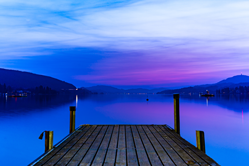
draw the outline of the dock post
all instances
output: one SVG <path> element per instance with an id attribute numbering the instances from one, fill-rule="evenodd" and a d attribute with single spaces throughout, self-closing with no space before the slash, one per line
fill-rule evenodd
<path id="1" fill-rule="evenodd" d="M 52 149 L 53 147 L 53 131 L 45 131 L 45 152 L 46 152 Z"/>
<path id="2" fill-rule="evenodd" d="M 180 123 L 179 108 L 179 94 L 173 94 L 174 100 L 174 128 L 176 133 L 180 135 Z"/>
<path id="3" fill-rule="evenodd" d="M 197 148 L 205 153 L 205 144 L 204 133 L 205 132 L 196 130 L 196 138 Z"/>
<path id="4" fill-rule="evenodd" d="M 74 106 L 70 106 L 70 133 L 71 133 L 75 131 L 75 115 L 76 107 Z"/>

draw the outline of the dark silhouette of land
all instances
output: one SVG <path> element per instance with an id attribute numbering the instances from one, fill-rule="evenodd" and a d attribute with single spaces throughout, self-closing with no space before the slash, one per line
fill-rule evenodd
<path id="1" fill-rule="evenodd" d="M 119 89 L 111 86 L 99 85 L 85 88 L 83 87 L 78 89 L 73 85 L 64 81 L 54 78 L 47 76 L 14 70 L 4 69 L 0 68 L 0 93 L 7 93 L 11 92 L 12 94 L 19 93 L 18 90 L 24 90 L 25 93 L 30 92 L 36 94 L 58 94 L 59 91 L 61 95 L 62 94 L 92 94 L 90 93 L 97 94 L 157 94 L 170 94 L 174 93 L 187 94 L 197 94 L 201 93 L 205 94 L 207 89 L 211 94 L 249 94 L 249 76 L 243 75 L 239 75 L 228 78 L 214 84 L 210 84 L 200 85 L 188 87 L 177 89 L 159 88 L 151 89 L 138 88 L 130 89 Z"/>
<path id="2" fill-rule="evenodd" d="M 214 84 L 210 84 L 193 86 L 177 89 L 166 90 L 156 93 L 159 94 L 170 94 L 174 93 L 187 94 L 197 94 L 201 93 L 205 94 L 207 89 L 210 93 L 214 94 L 218 93 L 219 94 L 239 94 L 243 93 L 244 94 L 248 94 L 249 90 L 249 76 L 243 75 L 235 75 L 237 76 L 230 77 L 219 82 Z"/>
<path id="3" fill-rule="evenodd" d="M 216 84 L 234 84 L 245 83 L 249 83 L 249 76 L 244 75 L 240 74 L 242 75 L 238 75 L 231 77 L 230 77 L 219 82 Z"/>
<path id="4" fill-rule="evenodd" d="M 163 88 L 147 89 L 141 88 L 131 89 L 123 90 L 125 89 L 120 89 L 110 86 L 101 85 L 97 85 L 98 86 L 96 86 L 89 87 L 85 88 L 96 94 L 151 94 L 159 92 L 166 89 L 168 88 Z"/>
<path id="5" fill-rule="evenodd" d="M 14 70 L 9 70 L 0 68 L 0 84 L 4 85 L 4 84 L 8 87 L 10 87 L 14 89 L 34 89 L 41 86 L 46 88 L 47 87 L 52 88 L 50 89 L 59 91 L 63 89 L 66 90 L 72 89 L 76 89 L 77 88 L 73 85 L 64 81 L 62 81 L 58 79 L 42 75 L 35 74 L 27 72 L 25 72 Z"/>

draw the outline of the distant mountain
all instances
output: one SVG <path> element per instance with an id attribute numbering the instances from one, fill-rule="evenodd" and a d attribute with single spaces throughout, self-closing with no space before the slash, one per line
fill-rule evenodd
<path id="1" fill-rule="evenodd" d="M 96 85 L 98 86 L 86 87 L 86 89 L 94 93 L 124 93 L 124 90 L 122 89 L 118 89 L 110 86 L 100 85 Z"/>
<path id="2" fill-rule="evenodd" d="M 206 89 L 207 90 L 211 93 L 216 93 L 216 90 L 220 90 L 224 88 L 233 88 L 241 86 L 249 86 L 249 76 L 243 75 L 235 75 L 237 76 L 230 77 L 219 82 L 214 84 L 210 84 L 200 85 L 188 87 L 177 89 L 169 90 L 165 90 L 157 93 L 160 94 L 170 94 L 174 93 L 187 94 L 191 93 L 191 94 L 195 93 L 197 94 L 202 93 L 206 93 Z"/>
<path id="3" fill-rule="evenodd" d="M 169 90 L 169 88 L 155 88 L 150 90 L 151 93 L 155 93 L 160 92 L 165 90 Z"/>
<path id="4" fill-rule="evenodd" d="M 138 88 L 136 89 L 128 89 L 124 91 L 127 93 L 150 93 L 150 90 L 142 88 Z"/>
<path id="5" fill-rule="evenodd" d="M 9 70 L 0 68 L 0 84 L 7 84 L 5 85 L 10 86 L 13 88 L 34 88 L 39 86 L 48 87 L 55 90 L 60 90 L 64 89 L 65 90 L 71 89 L 75 89 L 77 88 L 73 85 L 69 83 L 50 77 L 42 75 L 35 74 L 27 72 L 20 71 L 14 70 Z"/>
<path id="6" fill-rule="evenodd" d="M 238 75 L 231 77 L 230 77 L 219 82 L 216 84 L 225 84 L 223 83 L 230 84 L 235 84 L 249 82 L 249 76 L 244 75 L 240 74 L 242 75 Z"/>
<path id="7" fill-rule="evenodd" d="M 160 88 L 150 89 L 138 88 L 136 89 L 128 89 L 124 91 L 127 93 L 155 93 L 168 89 L 166 88 Z"/>
<path id="8" fill-rule="evenodd" d="M 150 89 L 152 90 L 141 88 L 131 89 L 123 90 L 125 89 L 120 89 L 110 86 L 101 85 L 98 85 L 96 86 L 89 87 L 85 88 L 92 92 L 95 93 L 113 94 L 125 94 L 129 93 L 133 94 L 144 93 L 155 93 L 159 92 L 163 90 L 166 90 L 166 88 L 162 88 Z"/>

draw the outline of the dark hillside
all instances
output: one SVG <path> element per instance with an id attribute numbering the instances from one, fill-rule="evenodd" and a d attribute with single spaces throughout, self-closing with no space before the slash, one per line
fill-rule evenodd
<path id="1" fill-rule="evenodd" d="M 13 88 L 33 88 L 41 86 L 46 87 L 50 87 L 50 88 L 55 90 L 70 89 L 75 89 L 77 88 L 73 85 L 69 83 L 50 77 L 36 74 L 14 70 L 9 70 L 0 68 L 0 84 L 5 84 Z"/>
<path id="2" fill-rule="evenodd" d="M 249 76 L 243 75 L 235 75 L 237 76 L 230 77 L 219 82 L 214 84 L 199 85 L 191 87 L 179 88 L 181 89 L 165 90 L 157 93 L 160 94 L 170 94 L 174 93 L 187 94 L 197 94 L 201 93 L 205 94 L 207 89 L 210 93 L 216 94 L 215 93 L 218 91 L 222 91 L 222 89 L 226 88 L 231 89 L 228 91 L 237 91 L 236 94 L 241 92 L 236 90 L 236 86 L 237 88 L 241 86 L 243 87 L 248 86 L 249 86 Z"/>

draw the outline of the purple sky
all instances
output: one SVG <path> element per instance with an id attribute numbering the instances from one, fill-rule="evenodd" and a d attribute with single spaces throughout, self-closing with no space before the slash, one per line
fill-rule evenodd
<path id="1" fill-rule="evenodd" d="M 86 0 L 81 2 L 73 0 L 35 0 L 31 1 L 17 0 L 1 0 L 0 5 L 0 67 L 21 70 L 51 76 L 72 83 L 78 87 L 102 84 L 125 88 L 136 87 L 177 87 L 200 84 L 214 83 L 231 76 L 240 74 L 249 75 L 249 2 L 241 0 L 225 0 L 217 1 L 191 0 L 187 1 L 179 0 L 170 1 L 160 0 Z"/>

